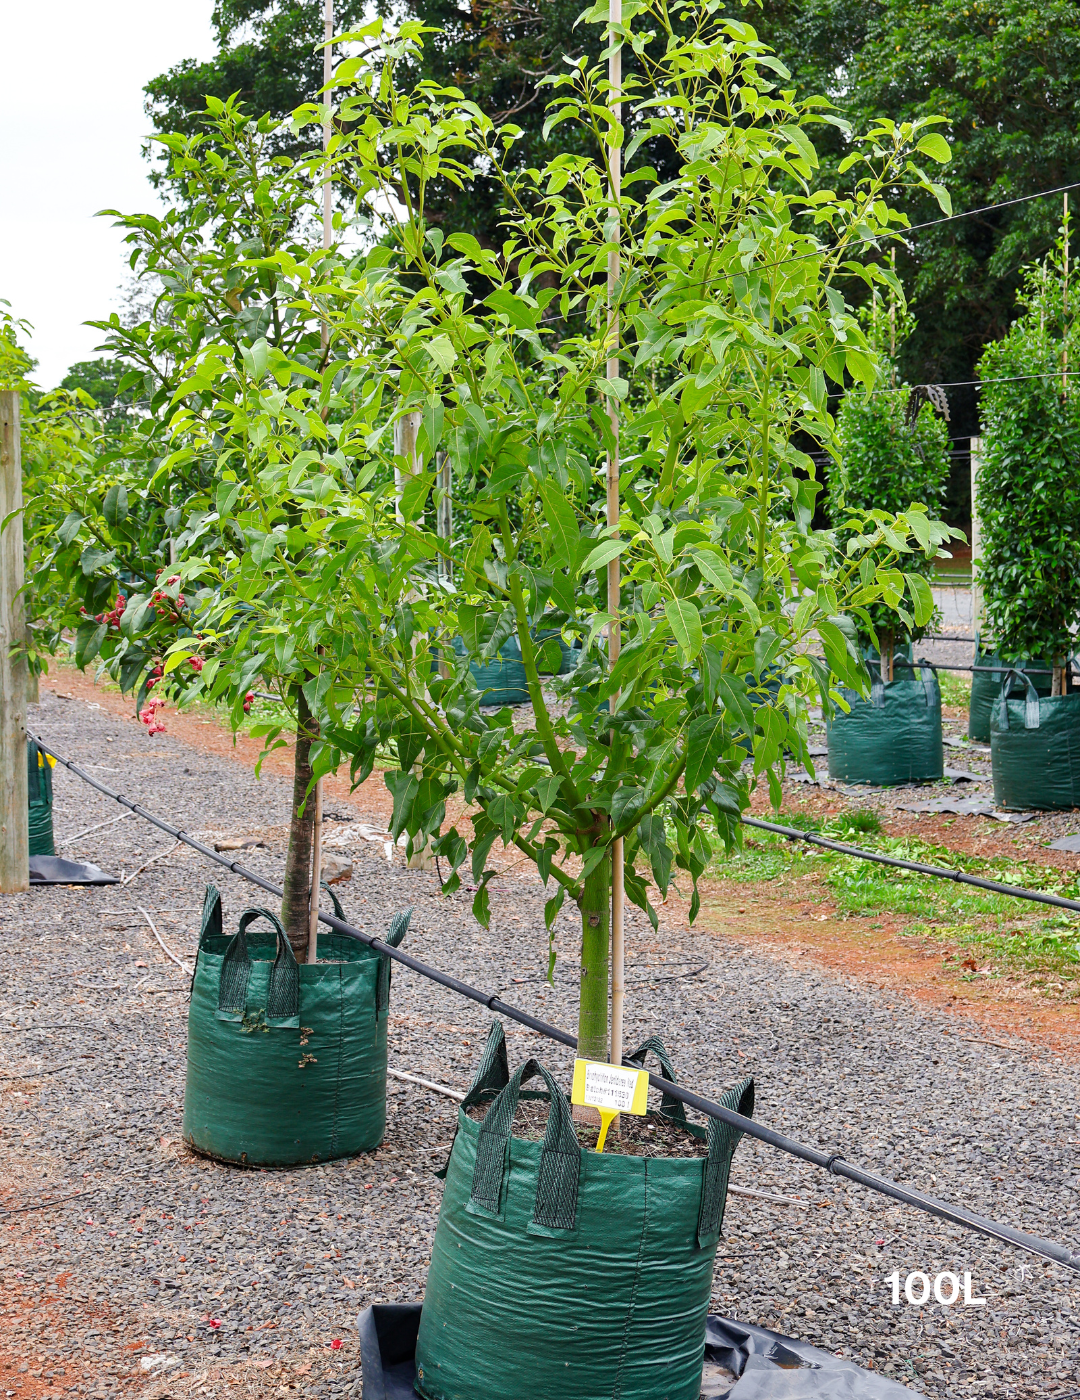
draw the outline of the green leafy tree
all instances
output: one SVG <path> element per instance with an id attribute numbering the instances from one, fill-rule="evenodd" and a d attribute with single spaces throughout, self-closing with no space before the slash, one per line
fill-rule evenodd
<path id="1" fill-rule="evenodd" d="M 105 431 L 111 436 L 119 436 L 133 416 L 135 398 L 133 385 L 121 389 L 121 383 L 131 368 L 122 360 L 99 359 L 77 362 L 70 367 L 59 387 L 72 392 L 81 391 L 87 395 L 98 411 Z"/>
<path id="2" fill-rule="evenodd" d="M 934 114 L 944 115 L 952 153 L 948 186 L 955 211 L 967 211 L 1080 181 L 1080 131 L 1076 115 L 1080 94 L 1080 33 L 1072 0 L 945 0 L 929 7 L 918 0 L 810 2 L 765 9 L 779 18 L 764 30 L 803 79 L 813 81 L 857 125 L 884 113 L 908 121 Z M 985 344 L 1002 337 L 1014 316 L 1021 266 L 1051 249 L 1061 209 L 1061 196 L 1019 204 L 916 233 L 899 254 L 900 272 L 917 325 L 902 351 L 902 370 L 915 381 L 967 380 Z M 936 218 L 934 200 L 914 190 L 904 204 L 914 224 Z M 845 152 L 838 146 L 823 154 L 823 183 L 833 179 Z"/>
<path id="3" fill-rule="evenodd" d="M 851 198 L 810 193 L 821 107 L 778 88 L 776 62 L 748 27 L 689 10 L 677 35 L 660 4 L 627 17 L 626 42 L 653 26 L 662 38 L 623 98 L 638 109 L 622 202 L 608 198 L 602 140 L 610 129 L 605 79 L 584 61 L 556 81 L 548 119 L 568 129 L 563 151 L 541 169 L 519 168 L 514 125 L 497 126 L 457 89 L 409 84 L 419 62 L 421 29 L 407 25 L 390 41 L 373 24 L 355 38 L 368 54 L 342 64 L 329 163 L 278 156 L 280 130 L 214 103 L 212 132 L 169 138 L 174 178 L 186 182 L 184 211 L 125 220 L 138 262 L 163 276 L 173 307 L 167 330 L 111 328 L 110 353 L 150 359 L 152 334 L 167 335 L 172 374 L 154 409 L 164 437 L 157 481 L 200 462 L 213 480 L 182 521 L 175 574 L 193 625 L 164 648 L 161 688 L 228 699 L 236 716 L 257 674 L 286 696 L 307 736 L 312 777 L 347 763 L 358 782 L 388 755 L 394 830 L 446 857 L 454 890 L 468 861 L 477 887 L 473 910 L 486 923 L 495 842 L 525 853 L 549 885 L 548 928 L 567 898 L 579 906 L 582 934 L 579 1035 L 582 1054 L 605 1055 L 612 850 L 621 839 L 627 895 L 655 918 L 648 890 L 686 876 L 693 890 L 717 843 L 734 843 L 751 781 L 767 779 L 777 800 L 785 753 L 805 760 L 807 699 L 828 701 L 834 682 L 866 687 L 855 631 L 874 602 L 910 600 L 924 621 L 925 588 L 906 563 L 945 537 L 923 511 L 867 513 L 843 544 L 810 526 L 818 487 L 796 435 L 829 440 L 828 383 L 876 382 L 876 360 L 836 281 L 887 276 L 850 258 L 851 243 L 903 227 L 882 194 L 925 181 L 917 161 L 948 158 L 940 137 L 885 121 L 849 138 L 860 176 Z M 515 221 L 498 251 L 427 219 L 427 191 L 472 178 L 495 170 Z M 325 172 L 352 188 L 377 237 L 360 253 L 306 249 L 297 230 Z M 532 707 L 516 728 L 510 710 L 483 714 L 469 663 L 491 658 L 510 637 L 520 646 Z M 450 544 L 437 533 L 435 453 L 476 484 Z M 601 504 L 612 405 L 620 416 L 624 459 L 618 528 L 607 527 Z M 625 342 L 613 377 L 605 274 L 614 219 L 622 228 L 622 269 L 615 295 Z M 651 141 L 678 149 L 680 178 L 662 184 L 638 154 Z M 315 145 L 322 110 L 298 111 L 291 134 Z M 581 644 L 579 669 L 556 682 L 561 639 Z M 609 612 L 605 571 L 617 556 L 625 575 L 617 609 Z M 448 827 L 447 801 L 458 792 L 467 812 Z M 604 633 L 617 628 L 623 645 L 612 667 Z M 469 290 L 480 278 L 492 289 L 481 302 Z"/>
<path id="4" fill-rule="evenodd" d="M 979 568 L 987 627 L 1004 659 L 1046 656 L 1054 660 L 1053 694 L 1063 693 L 1067 660 L 1075 641 L 1073 630 L 1080 615 L 1080 499 L 1075 468 L 1080 452 L 1080 394 L 1070 367 L 1080 367 L 1080 339 L 1071 310 L 1064 252 L 1067 225 L 1054 253 L 1026 272 L 1021 314 L 1003 340 L 987 348 L 978 366 L 983 380 L 984 454 L 979 473 L 977 500 L 982 546 Z"/>
<path id="5" fill-rule="evenodd" d="M 63 509 L 54 484 L 86 470 L 92 456 L 92 444 L 97 425 L 93 414 L 94 402 L 79 387 L 43 392 L 33 378 L 35 363 L 22 342 L 30 330 L 28 323 L 16 319 L 6 302 L 0 302 L 0 388 L 21 393 L 21 451 L 23 475 L 24 535 L 27 545 L 28 584 L 25 594 L 25 609 L 29 630 L 25 642 L 31 671 L 44 671 L 55 636 L 49 621 L 62 609 L 63 587 L 58 587 L 55 579 L 35 577 L 36 540 L 53 535 L 63 519 Z"/>
<path id="6" fill-rule="evenodd" d="M 871 342 L 878 352 L 885 372 L 879 387 L 867 393 L 851 392 L 845 396 L 838 414 L 838 460 L 830 476 L 830 512 L 835 525 L 842 529 L 847 512 L 865 513 L 876 508 L 893 515 L 919 505 L 930 519 L 939 519 L 950 471 L 950 444 L 946 424 L 933 405 L 899 382 L 896 368 L 897 348 L 910 335 L 915 323 L 908 309 L 893 296 L 886 307 L 875 295 L 866 316 Z M 930 600 L 929 580 L 935 566 L 931 554 L 911 560 L 907 572 L 924 580 L 926 620 L 919 626 L 911 609 L 877 604 L 867 610 L 871 625 L 866 638 L 879 650 L 883 680 L 892 681 L 898 620 L 909 640 L 916 641 L 939 617 Z M 958 529 L 948 533 L 962 538 Z"/>
<path id="7" fill-rule="evenodd" d="M 280 123 L 243 116 L 237 103 L 211 100 L 199 132 L 162 138 L 182 199 L 162 217 L 114 215 L 127 234 L 137 272 L 162 287 L 164 311 L 128 325 L 116 314 L 97 324 L 112 359 L 128 366 L 117 391 L 138 393 L 146 415 L 72 477 L 56 481 L 54 499 L 66 509 L 60 529 L 40 532 L 38 575 L 58 597 L 51 624 L 54 642 L 74 629 L 76 664 L 99 663 L 136 697 L 144 718 L 156 730 L 155 703 L 166 693 L 182 705 L 197 695 L 228 698 L 238 721 L 256 680 L 279 686 L 296 714 L 296 789 L 286 873 L 285 924 L 300 951 L 306 946 L 312 812 L 306 800 L 311 778 L 309 752 L 316 731 L 289 647 L 265 653 L 249 645 L 255 604 L 242 594 L 222 592 L 236 564 L 265 534 L 262 517 L 234 509 L 246 456 L 229 435 L 244 405 L 216 395 L 217 376 L 230 369 L 262 375 L 268 358 L 316 385 L 315 404 L 288 405 L 274 430 L 299 441 L 315 463 L 327 449 L 348 473 L 346 455 L 330 442 L 338 427 L 324 423 L 317 395 L 327 358 L 319 317 L 310 297 L 327 257 L 299 242 L 297 230 L 317 218 L 320 196 L 307 167 L 283 153 Z M 286 562 L 304 557 L 307 540 L 295 530 L 286 540 Z"/>

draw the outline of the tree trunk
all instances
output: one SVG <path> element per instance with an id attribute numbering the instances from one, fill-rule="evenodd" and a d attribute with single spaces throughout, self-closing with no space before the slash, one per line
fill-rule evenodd
<path id="1" fill-rule="evenodd" d="M 611 882 L 610 852 L 586 879 L 580 904 L 582 927 L 582 941 L 577 1055 L 582 1058 L 603 1061 L 608 1059 L 608 1000 Z"/>
<path id="2" fill-rule="evenodd" d="M 1067 693 L 1068 681 L 1068 659 L 1059 658 L 1054 665 L 1052 675 L 1052 696 L 1062 696 Z"/>
<path id="3" fill-rule="evenodd" d="M 281 916 L 283 924 L 298 962 L 305 962 L 308 943 L 310 886 L 315 803 L 313 793 L 309 795 L 307 790 L 312 776 L 309 754 L 312 741 L 317 737 L 317 729 L 302 691 L 298 687 L 298 717 L 295 752 L 292 809 Z M 307 802 L 302 816 L 299 810 Z"/>
<path id="4" fill-rule="evenodd" d="M 894 668 L 893 663 L 895 647 L 895 635 L 893 631 L 879 631 L 880 651 L 880 670 L 882 682 L 889 685 L 894 679 Z"/>

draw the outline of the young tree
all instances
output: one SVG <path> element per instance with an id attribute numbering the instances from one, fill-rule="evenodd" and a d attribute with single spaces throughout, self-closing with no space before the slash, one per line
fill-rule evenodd
<path id="1" fill-rule="evenodd" d="M 854 391 L 845 396 L 838 415 L 839 458 L 830 476 L 830 512 L 834 525 L 842 530 L 847 511 L 861 514 L 875 508 L 896 514 L 917 503 L 931 519 L 938 519 L 950 472 L 950 445 L 946 423 L 939 410 L 946 404 L 928 402 L 923 391 L 902 386 L 896 369 L 898 348 L 914 329 L 914 317 L 893 298 L 886 308 L 875 296 L 866 319 L 870 337 L 884 371 L 878 388 L 865 394 Z M 892 682 L 898 620 L 910 641 L 918 640 L 938 616 L 934 608 L 920 626 L 909 609 L 877 604 L 867 610 L 872 624 L 866 638 L 878 649 L 882 681 Z M 910 562 L 908 572 L 928 581 L 933 571 L 933 556 L 925 555 Z M 961 531 L 951 529 L 948 534 L 960 537 Z"/>
<path id="2" fill-rule="evenodd" d="M 523 851 L 550 887 L 548 928 L 568 897 L 581 910 L 579 1041 L 583 1055 L 605 1055 L 612 843 L 622 838 L 627 895 L 651 914 L 650 880 L 666 893 L 675 867 L 696 883 L 717 842 L 734 843 L 751 781 L 767 777 L 777 801 L 785 753 L 806 759 L 806 699 L 865 681 L 855 635 L 871 604 L 909 596 L 918 622 L 927 614 L 926 584 L 903 566 L 946 536 L 924 511 L 869 512 L 843 545 L 810 527 L 818 485 L 794 434 L 829 440 L 828 381 L 875 383 L 876 362 L 836 283 L 889 277 L 852 259 L 851 243 L 903 227 L 883 191 L 930 184 L 917 159 L 947 160 L 948 146 L 919 123 L 850 134 L 855 196 L 813 194 L 814 132 L 829 113 L 783 88 L 783 69 L 747 26 L 688 9 L 677 34 L 659 2 L 627 18 L 624 41 L 639 48 L 644 75 L 623 87 L 638 124 L 621 199 L 611 197 L 603 147 L 611 128 L 606 80 L 584 61 L 556 80 L 547 123 L 578 132 L 542 170 L 517 167 L 515 126 L 497 126 L 456 88 L 398 85 L 420 60 L 419 26 L 383 42 L 376 24 L 350 38 L 367 50 L 339 67 L 330 157 L 259 159 L 256 147 L 279 149 L 273 122 L 250 123 L 233 103 L 213 105 L 212 136 L 169 138 L 175 168 L 189 183 L 185 212 L 126 221 L 136 252 L 165 278 L 174 307 L 165 335 L 176 373 L 158 413 L 168 440 L 157 482 L 197 462 L 213 479 L 183 518 L 174 586 L 192 594 L 192 627 L 163 651 L 164 686 L 203 662 L 182 693 L 228 697 L 237 716 L 254 676 L 270 678 L 294 704 L 315 776 L 348 761 L 359 782 L 380 753 L 392 755 L 393 828 L 448 859 L 452 891 L 470 859 L 477 917 L 486 923 L 495 842 Z M 463 232 L 447 237 L 426 218 L 428 189 L 448 181 L 464 185 L 496 171 L 512 218 L 497 252 Z M 325 175 L 355 187 L 360 215 L 375 224 L 364 251 L 310 252 L 299 235 L 307 205 Z M 509 710 L 484 715 L 469 662 L 490 659 L 510 636 L 519 645 L 533 707 L 518 729 Z M 459 537 L 451 546 L 438 532 L 435 454 L 443 449 L 471 490 Z M 602 503 L 612 410 L 619 417 L 624 456 L 617 526 L 606 525 Z M 663 183 L 636 158 L 645 141 L 677 152 L 678 177 Z M 110 353 L 149 357 L 153 335 L 112 326 Z M 615 226 L 622 232 L 623 266 L 610 307 L 605 274 Z M 579 642 L 584 658 L 572 676 L 555 682 L 562 639 Z M 609 611 L 605 567 L 618 556 L 626 582 Z M 607 374 L 615 312 L 624 335 L 617 374 Z M 296 136 L 326 115 L 314 107 L 295 114 Z M 468 811 L 448 828 L 446 801 L 457 791 Z M 604 635 L 618 630 L 622 656 L 611 667 Z M 774 694 L 757 683 L 767 670 L 781 678 Z"/>
<path id="3" fill-rule="evenodd" d="M 75 629 L 75 661 L 81 666 L 100 660 L 156 728 L 153 705 L 165 693 L 182 705 L 199 696 L 228 700 L 237 722 L 250 703 L 255 680 L 277 689 L 296 717 L 295 788 L 282 919 L 299 956 L 307 945 L 313 811 L 306 799 L 311 780 L 309 751 L 318 730 L 302 687 L 309 677 L 284 644 L 265 653 L 250 642 L 257 608 L 244 591 L 249 582 L 241 564 L 261 561 L 272 523 L 239 497 L 249 475 L 273 463 L 277 437 L 286 437 L 303 473 L 296 492 L 305 492 L 324 451 L 348 480 L 348 429 L 338 444 L 339 422 L 325 422 L 320 396 L 327 359 L 321 320 L 309 296 L 328 259 L 301 240 L 318 219 L 319 193 L 306 166 L 280 152 L 280 123 L 247 118 L 236 103 L 211 101 L 200 133 L 162 138 L 185 196 L 164 216 L 116 216 L 132 248 L 132 265 L 151 283 L 160 282 L 162 306 L 134 324 L 116 314 L 98 325 L 110 356 L 128 366 L 116 391 L 138 393 L 143 415 L 118 441 L 109 441 L 75 473 L 51 483 L 54 501 L 65 506 L 63 523 L 39 530 L 37 578 L 55 593 L 51 634 L 55 643 Z M 268 436 L 246 426 L 247 399 L 282 366 L 316 388 L 313 396 L 283 395 Z M 286 573 L 307 555 L 298 513 L 278 512 L 269 549 L 282 545 Z M 317 640 L 319 626 L 295 616 L 289 620 Z M 258 600 L 264 609 L 276 601 L 272 589 Z"/>
<path id="4" fill-rule="evenodd" d="M 1021 313 L 1003 340 L 989 347 L 978 364 L 983 383 L 984 456 L 979 475 L 977 505 L 983 544 L 979 570 L 987 627 L 1001 656 L 1008 660 L 1045 656 L 1054 659 L 1053 695 L 1065 692 L 1068 660 L 1075 641 L 1073 629 L 1080 614 L 1080 496 L 1076 484 L 1076 463 L 1080 445 L 1080 400 L 1073 371 L 1080 366 L 1080 338 L 1070 306 L 1068 274 L 1068 224 L 1066 220 L 1057 248 L 1046 260 L 1026 270 Z"/>
<path id="5" fill-rule="evenodd" d="M 394 74 L 421 39 L 411 27 L 369 54 L 342 67 L 341 136 L 331 156 L 369 210 L 405 204 L 374 251 L 343 268 L 331 303 L 332 345 L 350 344 L 350 374 L 363 368 L 370 461 L 387 464 L 392 420 L 420 414 L 416 451 L 393 461 L 404 487 L 367 493 L 361 531 L 340 521 L 323 532 L 344 541 L 347 565 L 307 584 L 310 611 L 333 610 L 340 634 L 329 657 L 306 648 L 307 664 L 326 684 L 316 770 L 351 754 L 355 776 L 366 776 L 381 745 L 395 749 L 393 833 L 428 842 L 450 862 L 452 891 L 470 857 L 477 918 L 486 923 L 493 844 L 518 847 L 549 883 L 548 928 L 567 897 L 580 907 L 582 934 L 579 1044 L 583 1055 L 605 1055 L 612 841 L 623 838 L 627 895 L 651 914 L 649 875 L 665 893 L 675 865 L 696 885 L 717 841 L 735 842 L 750 779 L 742 766 L 748 747 L 777 798 L 785 751 L 806 757 L 806 696 L 864 682 L 852 619 L 882 597 L 896 606 L 907 589 L 918 622 L 930 606 L 924 581 L 897 568 L 914 550 L 936 550 L 946 532 L 923 511 L 869 512 L 842 552 L 810 527 L 817 487 L 811 462 L 791 444 L 800 428 L 828 438 L 827 379 L 876 381 L 874 358 L 835 284 L 840 276 L 887 279 L 849 259 L 852 239 L 903 225 L 881 200 L 885 187 L 930 183 L 911 156 L 948 159 L 941 138 L 884 121 L 852 141 L 851 163 L 862 171 L 855 199 L 809 194 L 820 104 L 799 102 L 774 82 L 779 66 L 749 28 L 694 9 L 677 35 L 661 5 L 640 7 L 624 29 L 628 45 L 650 24 L 662 39 L 631 91 L 645 140 L 666 141 L 680 153 L 681 175 L 664 185 L 632 162 L 641 140 L 629 146 L 623 199 L 610 198 L 601 148 L 611 120 L 603 75 L 583 62 L 555 83 L 548 127 L 567 122 L 592 135 L 594 155 L 560 154 L 542 170 L 513 171 L 514 127 L 497 128 L 456 89 L 398 90 Z M 445 237 L 426 220 L 426 189 L 439 179 L 467 182 L 475 165 L 499 175 L 515 218 L 497 254 L 463 233 Z M 452 587 L 436 565 L 447 546 L 433 528 L 434 455 L 441 447 L 477 485 Z M 510 711 L 482 716 L 468 660 L 489 658 L 515 635 L 529 682 L 532 722 L 515 728 Z M 598 507 L 613 403 L 630 465 L 622 476 L 620 525 L 608 527 Z M 552 627 L 582 642 L 583 663 L 548 696 L 543 679 L 557 669 L 558 644 L 539 640 Z M 621 225 L 623 262 L 615 307 L 608 306 L 604 275 L 615 220 Z M 609 612 L 602 575 L 617 556 L 626 576 L 618 610 Z M 627 337 L 615 378 L 605 371 L 615 310 Z M 461 791 L 472 821 L 444 829 L 447 797 Z M 615 627 L 624 641 L 612 668 L 601 636 Z M 767 667 L 783 677 L 775 697 L 756 684 Z M 495 288 L 480 304 L 468 292 L 477 274 Z M 335 706 L 333 692 L 350 671 L 349 708 Z M 820 637 L 824 662 L 806 644 Z"/>

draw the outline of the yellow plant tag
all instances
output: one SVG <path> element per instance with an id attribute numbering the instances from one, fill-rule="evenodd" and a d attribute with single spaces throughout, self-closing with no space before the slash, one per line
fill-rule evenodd
<path id="1" fill-rule="evenodd" d="M 648 1075 L 645 1070 L 633 1070 L 603 1062 L 575 1059 L 571 1098 L 573 1104 L 595 1108 L 600 1114 L 602 1126 L 595 1150 L 602 1153 L 610 1125 L 619 1114 L 625 1112 L 643 1116 L 647 1110 Z"/>

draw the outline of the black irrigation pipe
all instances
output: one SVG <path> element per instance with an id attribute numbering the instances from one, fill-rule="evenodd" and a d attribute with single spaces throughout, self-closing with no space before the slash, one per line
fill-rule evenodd
<path id="1" fill-rule="evenodd" d="M 814 833 L 750 817 L 743 817 L 741 824 L 796 840 L 803 841 L 837 853 L 884 865 L 969 885 L 995 894 L 1029 900 L 1080 912 L 1080 902 L 1056 895 L 984 879 L 958 871 L 869 851 L 824 837 Z"/>
<path id="2" fill-rule="evenodd" d="M 827 1153 L 809 1147 L 650 1072 L 650 1085 L 689 1106 L 777 1149 L 836 1175 L 951 1223 L 1034 1254 L 1080 1273 L 1080 1255 L 1057 1243 L 1012 1228 L 851 1165 L 838 1153 Z M 431 966 L 332 915 L 320 912 L 319 920 L 340 934 L 351 937 L 440 985 L 569 1048 L 576 1049 L 577 1037 Z M 32 735 L 41 749 L 92 787 L 225 868 L 280 898 L 283 894 L 281 886 L 231 860 L 108 787 Z M 801 839 L 806 834 L 777 826 L 775 830 Z M 883 859 L 851 848 L 837 847 L 874 859 Z M 911 866 L 942 874 L 931 867 Z M 770 826 L 750 820 L 750 825 Z"/>

